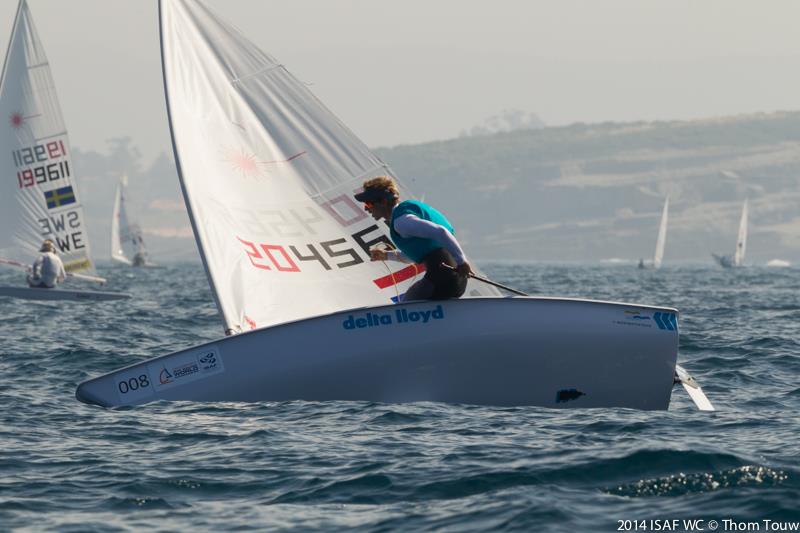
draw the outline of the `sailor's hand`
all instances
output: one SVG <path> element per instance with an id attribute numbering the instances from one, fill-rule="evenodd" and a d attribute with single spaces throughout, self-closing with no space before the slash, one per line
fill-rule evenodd
<path id="1" fill-rule="evenodd" d="M 466 277 L 474 273 L 473 272 L 471 268 L 471 267 L 468 262 L 464 261 L 466 262 L 457 265 L 456 270 L 461 276 L 465 276 Z"/>
<path id="2" fill-rule="evenodd" d="M 370 257 L 372 261 L 384 261 L 387 259 L 388 255 L 386 251 L 382 249 L 376 248 L 371 248 L 370 251 Z"/>

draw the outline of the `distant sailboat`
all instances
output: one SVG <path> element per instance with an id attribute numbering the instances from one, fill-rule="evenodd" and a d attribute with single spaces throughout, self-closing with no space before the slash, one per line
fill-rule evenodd
<path id="1" fill-rule="evenodd" d="M 0 83 L 0 143 L 3 156 L 0 160 L 0 168 L 4 177 L 0 182 L 0 263 L 24 269 L 32 263 L 43 240 L 50 239 L 55 244 L 68 276 L 104 283 L 105 279 L 97 277 L 91 258 L 89 240 L 77 185 L 73 180 L 73 169 L 70 147 L 49 65 L 25 0 L 21 0 L 18 6 Z M 36 299 L 93 300 L 129 297 L 121 294 L 55 289 L 34 289 L 26 287 L 0 287 L 0 295 Z"/>
<path id="2" fill-rule="evenodd" d="M 160 400 L 218 401 L 349 400 L 384 402 L 436 401 L 486 405 L 538 405 L 558 408 L 605 407 L 667 409 L 674 384 L 680 381 L 702 409 L 714 410 L 694 381 L 676 363 L 678 347 L 678 314 L 674 308 L 562 298 L 502 297 L 495 289 L 472 281 L 465 299 L 392 303 L 412 283 L 420 268 L 410 264 L 395 269 L 369 260 L 369 247 L 389 240 L 386 224 L 376 224 L 352 198 L 365 179 L 392 172 L 278 61 L 263 52 L 199 1 L 165 0 L 160 1 L 161 43 L 166 99 L 176 163 L 193 230 L 228 337 L 137 363 L 81 383 L 75 394 L 80 401 L 105 406 L 135 405 Z"/>
<path id="3" fill-rule="evenodd" d="M 743 266 L 746 251 L 748 224 L 748 199 L 745 199 L 743 206 L 740 221 L 737 242 L 735 252 L 731 255 L 722 255 L 712 254 L 715 260 L 724 268 L 734 268 Z"/>
<path id="4" fill-rule="evenodd" d="M 779 259 L 772 259 L 766 263 L 767 268 L 768 267 L 785 268 L 791 266 L 791 262 L 785 260 Z"/>
<path id="5" fill-rule="evenodd" d="M 127 184 L 127 176 L 123 176 L 117 187 L 112 217 L 111 234 L 111 256 L 114 261 L 128 265 L 137 266 L 150 266 L 146 249 L 143 238 L 142 231 L 139 225 L 130 221 L 126 208 L 125 195 Z"/>
<path id="6" fill-rule="evenodd" d="M 662 214 L 659 229 L 656 246 L 653 259 L 652 264 L 648 265 L 644 260 L 640 259 L 638 267 L 643 269 L 650 267 L 656 269 L 660 268 L 663 260 L 664 252 L 665 248 L 668 219 L 669 197 L 667 196 L 662 210 Z"/>

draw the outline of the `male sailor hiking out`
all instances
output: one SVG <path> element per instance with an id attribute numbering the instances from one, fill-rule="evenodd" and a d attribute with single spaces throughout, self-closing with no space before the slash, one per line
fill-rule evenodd
<path id="1" fill-rule="evenodd" d="M 42 244 L 40 250 L 41 254 L 35 261 L 32 266 L 31 271 L 27 277 L 27 281 L 30 287 L 43 288 L 54 288 L 58 283 L 63 281 L 66 277 L 66 273 L 62 261 L 56 254 L 56 248 L 54 244 L 50 239 L 46 239 Z"/>
<path id="2" fill-rule="evenodd" d="M 426 269 L 424 277 L 412 285 L 404 295 L 403 301 L 434 299 L 458 298 L 466 291 L 468 276 L 473 273 L 454 234 L 453 227 L 443 214 L 423 202 L 408 200 L 400 202 L 398 188 L 391 178 L 383 176 L 364 181 L 363 191 L 355 195 L 355 199 L 364 203 L 365 208 L 376 220 L 385 219 L 389 225 L 391 238 L 398 250 L 388 250 L 370 249 L 371 260 L 375 261 L 389 259 L 406 262 L 423 263 Z"/>

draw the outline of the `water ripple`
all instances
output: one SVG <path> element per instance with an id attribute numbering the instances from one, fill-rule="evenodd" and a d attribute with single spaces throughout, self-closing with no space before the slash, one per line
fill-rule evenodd
<path id="1" fill-rule="evenodd" d="M 719 410 L 713 414 L 697 412 L 681 389 L 675 389 L 669 412 L 644 412 L 622 409 L 563 411 L 528 407 L 496 408 L 428 403 L 389 405 L 365 402 L 156 403 L 134 408 L 102 409 L 81 404 L 73 398 L 76 384 L 90 376 L 221 336 L 220 320 L 200 265 L 177 265 L 158 270 L 104 269 L 110 287 L 133 293 L 131 301 L 89 306 L 0 300 L 0 440 L 0 522 L 2 528 L 69 531 L 192 530 L 435 530 L 614 531 L 617 519 L 708 517 L 711 508 L 720 518 L 798 520 L 800 431 L 800 346 L 796 325 L 800 316 L 800 270 L 748 268 L 738 273 L 699 267 L 669 267 L 655 273 L 625 267 L 495 264 L 484 266 L 489 278 L 536 293 L 670 305 L 680 309 L 680 361 L 693 373 Z M 15 283 L 14 274 L 0 270 L 0 283 Z"/>

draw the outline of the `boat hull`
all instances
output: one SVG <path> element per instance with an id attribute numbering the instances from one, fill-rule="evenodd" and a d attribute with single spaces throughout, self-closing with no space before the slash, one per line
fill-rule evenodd
<path id="1" fill-rule="evenodd" d="M 732 256 L 721 256 L 716 254 L 712 254 L 713 257 L 721 267 L 726 268 L 735 268 L 734 260 Z"/>
<path id="2" fill-rule="evenodd" d="M 32 300 L 67 301 L 76 301 L 91 302 L 127 299 L 131 297 L 129 294 L 113 292 L 72 290 L 54 288 L 50 289 L 46 288 L 14 287 L 0 287 L 0 297 L 9 297 Z"/>
<path id="3" fill-rule="evenodd" d="M 353 400 L 395 403 L 425 401 L 504 406 L 533 405 L 557 408 L 624 407 L 651 410 L 668 408 L 678 349 L 677 310 L 579 299 L 516 298 L 479 298 L 415 303 L 356 309 L 255 330 L 145 361 L 79 384 L 76 395 L 80 401 L 109 407 L 140 404 L 158 400 L 220 401 Z"/>

